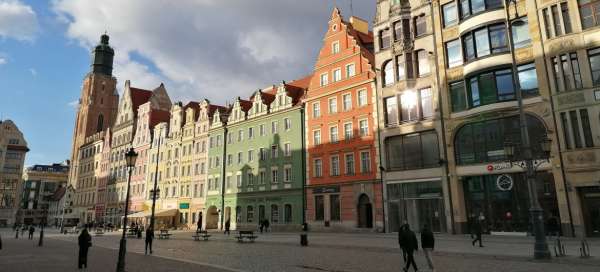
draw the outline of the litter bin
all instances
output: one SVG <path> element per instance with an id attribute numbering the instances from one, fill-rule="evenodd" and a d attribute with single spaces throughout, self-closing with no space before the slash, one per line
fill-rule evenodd
<path id="1" fill-rule="evenodd" d="M 301 246 L 308 246 L 307 234 L 306 233 L 302 233 L 301 235 L 300 233 L 300 242 Z"/>

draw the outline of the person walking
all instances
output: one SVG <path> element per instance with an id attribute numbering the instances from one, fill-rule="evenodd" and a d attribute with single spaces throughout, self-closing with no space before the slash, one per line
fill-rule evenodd
<path id="1" fill-rule="evenodd" d="M 260 233 L 263 233 L 264 225 L 264 220 L 259 220 L 259 225 Z"/>
<path id="2" fill-rule="evenodd" d="M 479 217 L 477 218 L 475 218 L 473 225 L 475 235 L 475 239 L 472 241 L 472 245 L 475 246 L 476 241 L 477 242 L 479 243 L 479 247 L 483 247 L 482 242 L 483 225 L 483 221 L 485 218 L 482 213 L 481 213 Z"/>
<path id="3" fill-rule="evenodd" d="M 418 242 L 415 233 L 411 230 L 409 225 L 405 225 L 404 234 L 402 240 L 403 248 L 406 252 L 406 264 L 404 270 L 406 272 L 408 271 L 411 265 L 413 266 L 414 270 L 414 271 L 418 271 L 418 269 L 416 263 L 414 259 L 414 251 L 418 251 Z"/>
<path id="4" fill-rule="evenodd" d="M 264 220 L 265 232 L 269 232 L 270 223 L 268 219 L 266 219 Z"/>
<path id="5" fill-rule="evenodd" d="M 226 223 L 225 221 L 225 229 L 224 234 L 230 235 L 230 219 L 227 219 Z"/>
<path id="6" fill-rule="evenodd" d="M 29 234 L 28 239 L 31 240 L 32 240 L 34 235 L 35 229 L 33 225 L 30 225 L 29 230 Z"/>
<path id="7" fill-rule="evenodd" d="M 427 224 L 423 227 L 423 228 L 421 232 L 421 248 L 422 248 L 429 267 L 432 271 L 435 271 L 432 259 L 432 252 L 434 248 L 434 245 L 435 241 L 433 232 L 431 230 Z"/>
<path id="8" fill-rule="evenodd" d="M 152 244 L 154 237 L 154 232 L 152 228 L 150 227 L 146 229 L 145 244 L 145 255 L 147 255 L 149 250 L 151 256 L 152 252 Z"/>
<path id="9" fill-rule="evenodd" d="M 78 238 L 79 251 L 78 262 L 78 267 L 79 269 L 88 268 L 87 261 L 88 252 L 89 246 L 90 248 L 92 244 L 91 240 L 92 240 L 91 236 L 88 232 L 87 228 L 84 228 Z"/>
<path id="10" fill-rule="evenodd" d="M 199 218 L 197 224 L 197 229 L 198 231 L 202 230 L 202 213 L 199 213 Z"/>
<path id="11" fill-rule="evenodd" d="M 404 248 L 403 238 L 404 238 L 405 225 L 401 225 L 398 232 L 398 240 L 399 246 L 402 252 L 403 258 L 403 262 L 406 263 L 406 251 Z"/>

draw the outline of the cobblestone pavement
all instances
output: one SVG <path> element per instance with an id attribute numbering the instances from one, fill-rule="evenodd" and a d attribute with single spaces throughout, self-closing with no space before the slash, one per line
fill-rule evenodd
<path id="1" fill-rule="evenodd" d="M 232 236 L 228 237 L 220 233 L 213 233 L 209 241 L 193 241 L 190 232 L 175 232 L 170 240 L 155 240 L 155 255 L 161 258 L 143 256 L 143 239 L 128 239 L 128 252 L 137 254 L 128 254 L 128 267 L 132 266 L 140 257 L 144 267 L 152 268 L 145 271 L 186 271 L 187 267 L 203 264 L 212 264 L 209 268 L 218 270 L 228 268 L 240 271 L 301 271 L 358 272 L 401 271 L 401 254 L 397 248 L 396 237 L 390 234 L 343 234 L 309 233 L 309 247 L 300 247 L 298 234 L 286 233 L 276 233 L 260 234 L 257 242 L 238 244 Z M 547 262 L 535 262 L 528 257 L 531 252 L 532 240 L 528 238 L 498 237 L 486 237 L 486 248 L 472 248 L 467 236 L 439 235 L 436 243 L 435 262 L 437 271 L 460 272 L 491 271 L 510 271 L 521 272 L 538 271 L 549 272 L 556 271 L 575 272 L 600 271 L 600 258 L 581 259 L 574 256 L 557 259 Z M 91 255 L 97 254 L 104 255 L 93 257 L 99 260 L 106 257 L 113 266 L 116 259 L 119 236 L 118 231 L 99 237 L 93 236 L 94 250 Z M 76 235 L 48 234 L 49 240 L 73 242 L 71 252 L 75 252 Z M 425 256 L 419 251 L 415 257 L 420 268 L 426 268 Z M 164 267 L 172 264 L 175 270 L 165 270 L 144 260 L 158 261 Z M 577 241 L 568 240 L 569 248 L 574 247 Z M 571 255 L 575 254 L 574 249 L 568 249 Z M 99 248 L 105 248 L 110 252 L 106 253 Z M 597 246 L 597 241 L 593 241 L 592 246 Z M 195 271 L 212 271 L 198 269 Z"/>

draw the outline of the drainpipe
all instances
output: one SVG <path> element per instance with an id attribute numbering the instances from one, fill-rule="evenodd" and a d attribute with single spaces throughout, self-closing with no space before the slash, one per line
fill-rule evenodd
<path id="1" fill-rule="evenodd" d="M 305 132 L 305 112 L 304 105 L 300 106 L 301 122 L 301 143 L 302 165 L 302 221 L 303 231 L 306 224 L 306 197 L 307 199 L 306 192 L 306 155 Z"/>
<path id="2" fill-rule="evenodd" d="M 442 82 L 440 78 L 439 69 L 439 65 L 437 59 L 433 62 L 435 63 L 438 94 L 438 109 L 440 113 L 440 117 L 442 140 L 442 148 L 444 164 L 444 178 L 448 188 L 448 195 L 450 207 L 448 207 L 449 211 L 450 211 L 451 223 L 450 225 L 452 234 L 456 234 L 453 207 L 452 189 L 451 184 L 451 180 L 448 175 L 449 175 L 448 156 L 446 146 L 447 148 L 445 125 L 443 106 L 441 98 L 440 83 Z M 437 43 L 436 32 L 434 28 L 433 32 L 434 46 L 434 56 L 438 57 L 437 50 Z M 430 15 L 433 16 L 433 2 L 429 2 L 430 11 Z M 433 23 L 433 17 L 432 18 Z"/>
<path id="3" fill-rule="evenodd" d="M 378 139 L 377 141 L 379 152 L 378 151 L 379 161 L 379 165 L 378 169 L 380 173 L 380 178 L 382 189 L 382 195 L 383 217 L 383 232 L 386 233 L 388 229 L 388 222 L 387 201 L 388 203 L 387 194 L 387 189 L 386 185 L 384 181 L 384 174 L 386 169 L 383 165 L 382 149 L 381 140 L 382 142 L 381 133 L 381 129 L 379 120 L 380 116 L 379 115 L 380 111 L 379 107 L 378 88 L 377 89 L 378 83 L 376 75 L 373 80 L 372 86 L 375 93 L 376 98 L 376 102 L 377 120 L 375 120 L 377 124 L 377 135 Z"/>
<path id="4" fill-rule="evenodd" d="M 558 150 L 558 157 L 560 164 L 561 172 L 563 179 L 563 183 L 565 195 L 567 203 L 568 214 L 572 237 L 576 237 L 574 228 L 570 197 L 568 191 L 568 187 L 562 154 L 562 149 L 559 141 L 557 142 Z M 549 84 L 549 93 L 550 103 L 553 120 L 554 127 L 554 131 L 556 134 L 556 139 L 560 141 L 560 133 L 557 132 L 557 119 L 555 110 L 554 105 L 554 98 L 552 94 L 550 88 Z M 544 45 L 544 41 L 542 37 L 540 40 L 542 51 L 542 57 L 546 70 L 545 72 L 548 79 L 552 77 L 548 73 L 548 65 Z M 542 29 L 541 29 L 538 11 L 538 5 L 536 1 L 533 1 L 535 6 L 536 13 L 536 19 L 538 22 L 537 26 L 539 33 L 542 33 Z"/>
<path id="5" fill-rule="evenodd" d="M 220 221 L 221 229 L 223 229 L 224 225 L 224 217 L 225 209 L 224 200 L 225 194 L 226 166 L 227 160 L 226 162 L 227 156 L 227 138 L 228 130 L 226 126 L 224 124 L 224 136 L 223 140 L 222 167 L 222 174 L 221 195 L 221 204 Z"/>

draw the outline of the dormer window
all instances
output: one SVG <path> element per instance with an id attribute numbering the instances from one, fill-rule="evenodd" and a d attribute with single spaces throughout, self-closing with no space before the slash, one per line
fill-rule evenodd
<path id="1" fill-rule="evenodd" d="M 334 41 L 332 44 L 332 54 L 336 54 L 340 52 L 340 45 L 339 41 Z"/>

